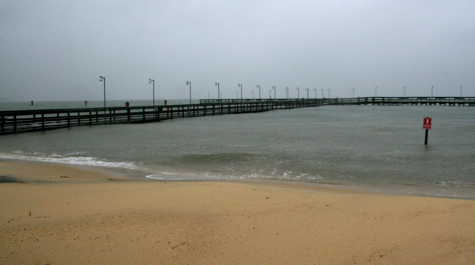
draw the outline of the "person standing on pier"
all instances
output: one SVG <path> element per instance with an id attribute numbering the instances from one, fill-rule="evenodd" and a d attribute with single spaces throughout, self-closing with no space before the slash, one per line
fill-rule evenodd
<path id="1" fill-rule="evenodd" d="M 6 123 L 6 122 L 8 119 L 6 117 L 2 116 L 1 119 L 0 123 L 1 121 L 1 129 L 3 132 L 4 128 L 4 127 Z"/>

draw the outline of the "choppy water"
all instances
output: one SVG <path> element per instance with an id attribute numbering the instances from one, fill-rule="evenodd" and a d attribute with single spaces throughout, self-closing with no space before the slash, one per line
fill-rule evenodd
<path id="1" fill-rule="evenodd" d="M 158 123 L 80 127 L 45 132 L 0 136 L 0 158 L 8 158 L 133 169 L 141 170 L 140 177 L 182 180 L 236 180 L 245 179 L 292 181 L 381 192 L 475 199 L 475 108 L 465 107 L 415 106 L 326 106 L 322 107 L 273 111 L 255 114 L 228 115 L 178 119 Z M 432 117 L 432 129 L 429 134 L 429 146 L 424 145 L 423 117 Z"/>

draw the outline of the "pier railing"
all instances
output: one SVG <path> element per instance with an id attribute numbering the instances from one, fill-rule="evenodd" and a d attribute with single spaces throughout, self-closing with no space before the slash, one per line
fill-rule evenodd
<path id="1" fill-rule="evenodd" d="M 320 106 L 326 102 L 323 100 L 261 100 L 253 101 L 241 100 L 237 101 L 233 100 L 201 100 L 200 104 L 167 105 L 100 108 L 58 109 L 28 110 L 6 111 L 0 111 L 0 118 L 1 125 L 0 134 L 7 134 L 37 131 L 43 131 L 61 128 L 107 124 L 136 123 L 157 122 L 168 119 L 214 115 L 247 113 L 267 111 L 277 109 L 283 109 Z"/>
<path id="2" fill-rule="evenodd" d="M 329 105 L 437 105 L 460 106 L 475 106 L 475 97 L 359 97 L 359 98 L 279 99 L 202 99 L 199 104 L 167 105 L 99 108 L 53 109 L 0 111 L 0 120 L 1 124 L 0 135 L 11 134 L 25 132 L 42 131 L 79 126 L 88 126 L 106 124 L 135 123 L 157 122 L 168 119 L 214 115 L 246 113 L 250 113 L 281 109 L 288 109 Z"/>
<path id="3" fill-rule="evenodd" d="M 333 105 L 436 105 L 459 106 L 475 106 L 475 97 L 359 97 L 357 98 L 337 98 L 337 102 L 331 104 Z"/>

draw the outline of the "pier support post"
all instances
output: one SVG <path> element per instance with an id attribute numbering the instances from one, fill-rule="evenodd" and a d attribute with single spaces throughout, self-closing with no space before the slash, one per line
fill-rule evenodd
<path id="1" fill-rule="evenodd" d="M 425 134 L 425 145 L 429 144 L 428 143 L 428 135 L 429 129 L 426 129 Z"/>
<path id="2" fill-rule="evenodd" d="M 428 141 L 428 132 L 430 128 L 431 130 L 431 120 L 433 120 L 429 117 L 425 117 L 423 121 L 423 129 L 425 129 L 426 130 L 425 135 L 425 145 L 427 145 Z"/>

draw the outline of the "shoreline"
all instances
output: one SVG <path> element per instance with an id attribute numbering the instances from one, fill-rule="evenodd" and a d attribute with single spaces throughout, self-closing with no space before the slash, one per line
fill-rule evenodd
<path id="1" fill-rule="evenodd" d="M 13 163 L 0 161 L 0 176 L 10 176 L 35 182 L 15 183 L 0 183 L 0 264 L 137 264 L 356 264 L 473 264 L 475 260 L 475 201 L 423 197 L 386 195 L 274 183 L 209 181 L 156 181 L 128 179 L 117 175 L 60 165 Z"/>
<path id="2" fill-rule="evenodd" d="M 266 179 L 233 179 L 229 180 L 221 179 L 214 179 L 184 180 L 165 179 L 147 178 L 148 171 L 137 168 L 135 169 L 131 168 L 111 167 L 95 165 L 83 165 L 55 162 L 27 160 L 8 158 L 1 158 L 0 163 L 5 162 L 9 162 L 23 164 L 34 164 L 60 166 L 90 171 L 98 172 L 111 175 L 126 180 L 168 182 L 210 182 L 251 183 L 261 183 L 264 185 L 279 185 L 288 186 L 288 188 L 301 188 L 306 187 L 313 189 L 333 190 L 343 192 L 371 194 L 378 195 L 420 197 L 475 201 L 475 197 L 469 197 L 461 195 L 456 195 L 426 194 L 414 191 L 398 191 L 392 188 L 381 186 L 370 185 L 328 184 L 280 180 Z M 420 187 L 416 185 L 409 185 L 409 187 Z"/>

